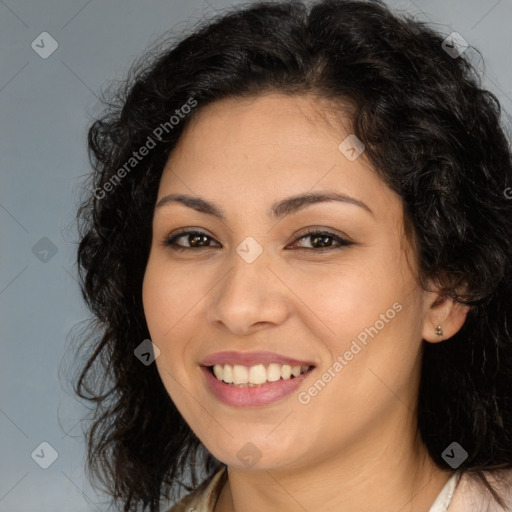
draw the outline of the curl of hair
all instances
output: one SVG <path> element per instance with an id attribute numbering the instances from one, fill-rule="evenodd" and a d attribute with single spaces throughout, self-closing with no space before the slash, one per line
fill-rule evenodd
<path id="1" fill-rule="evenodd" d="M 163 166 L 188 123 L 208 104 L 224 98 L 248 98 L 272 91 L 290 95 L 311 94 L 331 102 L 333 115 L 350 105 L 352 132 L 366 144 L 365 154 L 387 185 L 403 198 L 406 232 L 415 245 L 422 286 L 438 282 L 447 296 L 471 307 L 464 325 L 450 340 L 435 344 L 424 342 L 418 410 L 418 430 L 434 462 L 446 469 L 441 453 L 455 439 L 469 454 L 459 469 L 479 477 L 500 504 L 504 504 L 482 473 L 512 468 L 512 340 L 509 328 L 512 318 L 512 202 L 503 191 L 512 185 L 511 151 L 500 123 L 500 103 L 492 93 L 481 88 L 479 77 L 468 57 L 472 48 L 455 60 L 441 48 L 444 37 L 422 22 L 389 10 L 382 1 L 324 0 L 309 7 L 297 1 L 248 4 L 204 23 L 178 42 L 145 55 L 105 103 L 104 114 L 91 125 L 87 139 L 93 168 L 92 185 L 78 212 L 80 239 L 77 257 L 83 297 L 95 318 L 91 329 L 100 333 L 75 384 L 76 392 L 94 405 L 94 422 L 88 433 L 88 467 L 103 483 L 113 499 L 123 502 L 125 511 L 142 509 L 157 512 L 162 495 L 168 497 L 177 483 L 191 490 L 181 479 L 190 467 L 192 487 L 198 485 L 197 468 L 209 475 L 223 466 L 205 448 L 186 424 L 166 392 L 155 365 L 143 366 L 132 352 L 149 334 L 142 305 L 142 282 L 150 248 L 152 214 Z M 193 97 L 199 105 L 158 140 L 153 131 Z M 119 171 L 150 136 L 157 145 L 119 180 Z"/>

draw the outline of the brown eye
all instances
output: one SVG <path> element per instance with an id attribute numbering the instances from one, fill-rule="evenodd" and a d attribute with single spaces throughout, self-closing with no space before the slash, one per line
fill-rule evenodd
<path id="1" fill-rule="evenodd" d="M 318 249 L 320 250 L 325 249 L 336 249 L 341 247 L 353 245 L 353 242 L 345 239 L 333 233 L 325 231 L 312 231 L 298 238 L 296 242 L 310 239 L 310 243 L 311 247 L 298 247 L 301 249 L 311 250 Z"/>
<path id="2" fill-rule="evenodd" d="M 210 243 L 215 240 L 203 231 L 180 231 L 180 232 L 166 238 L 162 242 L 164 246 L 168 247 L 172 250 L 181 251 L 205 248 L 223 247 L 215 241 L 216 245 Z M 295 244 L 310 239 L 310 247 L 298 246 L 297 249 L 320 252 L 330 250 L 338 249 L 355 244 L 353 242 L 345 239 L 331 232 L 325 231 L 312 231 L 302 235 L 294 241 Z"/>
<path id="3" fill-rule="evenodd" d="M 163 245 L 167 246 L 175 250 L 184 250 L 197 248 L 212 247 L 209 242 L 214 239 L 202 231 L 183 231 L 167 238 L 163 241 Z M 181 243 L 177 243 L 177 241 L 182 239 L 185 241 L 185 246 Z"/>

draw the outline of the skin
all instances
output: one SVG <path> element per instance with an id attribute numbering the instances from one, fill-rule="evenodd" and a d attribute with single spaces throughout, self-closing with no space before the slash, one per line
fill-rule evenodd
<path id="1" fill-rule="evenodd" d="M 143 304 L 152 342 L 162 351 L 155 362 L 167 391 L 188 424 L 212 454 L 227 465 L 229 477 L 215 508 L 216 512 L 249 512 L 333 510 L 339 512 L 378 511 L 427 512 L 451 474 L 435 466 L 415 432 L 422 340 L 437 342 L 450 337 L 463 325 L 467 309 L 440 295 L 434 286 L 427 292 L 418 285 L 415 253 L 404 234 L 402 200 L 382 182 L 363 155 L 351 162 L 337 148 L 350 132 L 346 124 L 329 118 L 327 102 L 313 96 L 289 96 L 273 93 L 250 99 L 223 100 L 204 107 L 184 132 L 163 173 L 156 203 L 171 192 L 202 197 L 225 211 L 225 221 L 175 202 L 154 209 L 153 240 L 143 285 Z M 299 403 L 296 392 L 268 406 L 236 408 L 219 402 L 208 390 L 198 363 L 217 351 L 270 351 L 315 363 L 316 377 L 310 376 L 297 392 L 306 390 L 346 351 L 359 333 L 371 326 L 397 302 L 403 307 L 308 404 Z M 345 193 L 365 203 L 373 213 L 353 204 L 330 201 L 315 204 L 277 220 L 266 216 L 272 203 L 303 192 L 329 192 Z M 177 253 L 161 242 L 182 227 L 201 229 L 210 237 L 198 247 Z M 311 237 L 300 239 L 313 225 L 355 242 L 339 249 L 336 241 L 328 238 L 333 247 L 327 251 Z M 253 263 L 247 263 L 235 250 L 248 235 L 254 238 L 264 251 Z M 255 465 L 247 468 L 236 453 L 250 441 L 262 455 Z M 184 236 L 175 242 L 187 247 L 194 243 L 193 237 Z M 435 334 L 436 325 L 442 325 L 443 337 Z"/>

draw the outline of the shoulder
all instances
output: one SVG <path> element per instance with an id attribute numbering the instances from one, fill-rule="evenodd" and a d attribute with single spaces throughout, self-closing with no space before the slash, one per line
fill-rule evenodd
<path id="1" fill-rule="evenodd" d="M 227 478 L 227 474 L 226 467 L 224 467 L 209 477 L 196 489 L 184 497 L 165 512 L 213 512 L 215 504 Z"/>
<path id="2" fill-rule="evenodd" d="M 479 478 L 473 474 L 464 473 L 460 476 L 454 492 L 452 500 L 448 509 L 449 512 L 478 512 L 482 511 L 495 512 L 512 512 L 512 469 L 495 472 L 483 472 L 494 491 L 504 500 L 505 508 L 501 507 L 495 500 L 489 490 Z"/>

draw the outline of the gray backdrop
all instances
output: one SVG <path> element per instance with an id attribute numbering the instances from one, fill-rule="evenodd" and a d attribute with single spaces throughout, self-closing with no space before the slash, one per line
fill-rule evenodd
<path id="1" fill-rule="evenodd" d="M 107 510 L 102 497 L 92 490 L 84 475 L 84 447 L 79 420 L 86 411 L 74 399 L 59 372 L 71 327 L 88 317 L 75 278 L 74 264 L 76 241 L 74 218 L 82 176 L 89 171 L 86 149 L 86 129 L 91 117 L 98 113 L 99 90 L 114 78 L 123 78 L 134 58 L 171 27 L 180 32 L 201 18 L 236 2 L 205 0 L 152 0 L 145 2 L 130 0 L 0 0 L 0 216 L 1 238 L 0 295 L 1 370 L 0 417 L 0 511 L 78 512 Z M 484 84 L 500 98 L 509 124 L 512 105 L 511 29 L 512 0 L 390 0 L 390 5 L 417 15 L 420 19 L 433 22 L 446 36 L 455 30 L 483 53 L 486 66 Z"/>

